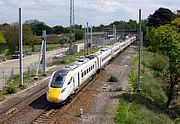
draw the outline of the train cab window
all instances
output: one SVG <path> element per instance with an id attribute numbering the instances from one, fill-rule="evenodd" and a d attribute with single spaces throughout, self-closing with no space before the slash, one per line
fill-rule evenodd
<path id="1" fill-rule="evenodd" d="M 83 73 L 81 73 L 81 77 L 83 77 Z"/>
<path id="2" fill-rule="evenodd" d="M 64 83 L 64 78 L 61 76 L 57 76 L 53 77 L 53 79 L 51 83 L 51 87 L 56 88 L 62 88 Z"/>

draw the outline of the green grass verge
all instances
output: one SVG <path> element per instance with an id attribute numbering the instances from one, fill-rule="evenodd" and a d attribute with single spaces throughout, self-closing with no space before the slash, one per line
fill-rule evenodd
<path id="1" fill-rule="evenodd" d="M 147 52 L 147 51 L 143 53 L 141 65 L 141 81 L 142 81 L 141 85 L 142 91 L 140 95 L 136 93 L 137 87 L 137 70 L 138 58 L 137 56 L 133 59 L 131 72 L 129 77 L 129 81 L 132 85 L 132 88 L 135 90 L 132 92 L 128 92 L 123 94 L 120 101 L 119 106 L 115 114 L 115 123 L 118 124 L 173 124 L 175 123 L 170 117 L 167 113 L 165 108 L 164 105 L 167 99 L 167 98 L 163 89 L 165 82 L 158 77 L 162 75 L 163 75 L 164 69 L 167 69 L 167 61 L 166 57 L 149 52 Z"/>
<path id="2" fill-rule="evenodd" d="M 47 44 L 46 47 L 47 47 L 47 51 L 49 51 L 63 46 L 64 45 L 58 44 Z M 24 45 L 23 47 L 23 51 L 24 53 L 31 52 L 32 52 L 32 46 L 28 45 Z M 39 52 L 41 48 L 41 45 L 35 45 L 34 48 L 34 52 Z"/>
<path id="3" fill-rule="evenodd" d="M 13 79 L 10 79 L 6 86 L 1 90 L 3 91 L 0 91 L 0 102 L 4 100 L 5 99 L 5 95 L 13 94 L 28 87 L 36 82 L 34 79 L 36 71 L 35 73 L 35 70 L 31 70 L 30 76 L 28 78 L 28 73 L 26 72 L 24 72 L 23 78 L 24 82 L 24 86 L 22 87 L 19 86 L 19 83 L 20 79 L 19 75 L 15 75 L 11 78 Z M 39 71 L 39 80 L 43 79 L 44 77 L 42 75 L 42 71 Z M 48 76 L 53 72 L 48 71 L 47 73 L 47 77 Z"/>

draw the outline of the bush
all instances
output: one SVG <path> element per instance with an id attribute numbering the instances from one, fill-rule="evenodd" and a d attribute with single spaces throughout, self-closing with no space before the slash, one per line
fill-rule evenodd
<path id="1" fill-rule="evenodd" d="M 7 94 L 11 94 L 16 92 L 15 88 L 13 87 L 8 86 L 8 87 L 5 88 L 5 90 Z"/>
<path id="2" fill-rule="evenodd" d="M 112 75 L 111 75 L 109 79 L 108 78 L 108 82 L 117 82 L 118 81 L 117 77 L 116 77 Z"/>
<path id="3" fill-rule="evenodd" d="M 79 29 L 79 31 L 78 29 L 75 33 L 75 39 L 78 40 L 82 40 L 83 39 L 84 31 Z"/>
<path id="4" fill-rule="evenodd" d="M 160 76 L 164 69 L 165 71 L 166 67 L 166 63 L 165 58 L 162 58 L 164 57 L 150 52 L 146 52 L 146 53 L 143 57 L 142 64 L 146 67 L 151 68 L 154 72 L 154 76 L 158 77 L 159 76 Z"/>
<path id="5" fill-rule="evenodd" d="M 59 41 L 60 44 L 68 44 L 70 41 L 69 37 L 62 37 Z"/>

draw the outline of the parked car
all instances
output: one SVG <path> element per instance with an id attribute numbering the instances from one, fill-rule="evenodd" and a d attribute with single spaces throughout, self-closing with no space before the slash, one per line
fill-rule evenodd
<path id="1" fill-rule="evenodd" d="M 15 51 L 13 55 L 12 53 L 12 59 L 18 59 L 20 55 L 19 52 L 20 51 Z M 24 57 L 24 54 L 22 54 L 22 57 Z"/>

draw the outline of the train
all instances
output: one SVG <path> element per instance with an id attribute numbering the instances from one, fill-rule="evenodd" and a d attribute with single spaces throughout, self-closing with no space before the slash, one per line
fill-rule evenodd
<path id="1" fill-rule="evenodd" d="M 48 90 L 46 94 L 46 99 L 47 97 L 48 102 L 53 103 L 61 103 L 68 99 L 71 96 L 80 88 L 81 88 L 84 83 L 94 75 L 101 69 L 105 67 L 109 62 L 109 61 L 115 57 L 122 51 L 131 44 L 135 41 L 136 37 L 134 36 L 132 36 L 124 41 L 116 43 L 110 46 L 107 46 L 92 54 L 79 59 L 73 63 L 64 67 L 64 68 L 56 70 L 51 76 L 49 82 L 48 86 Z"/>

